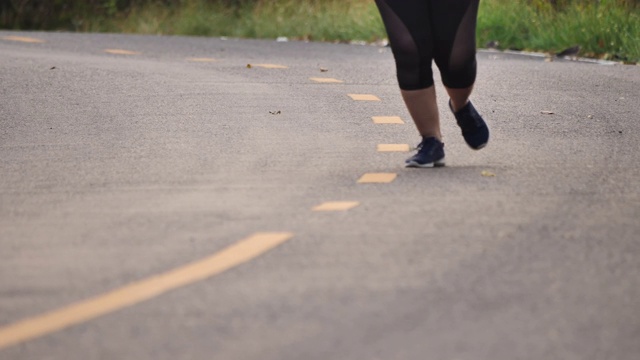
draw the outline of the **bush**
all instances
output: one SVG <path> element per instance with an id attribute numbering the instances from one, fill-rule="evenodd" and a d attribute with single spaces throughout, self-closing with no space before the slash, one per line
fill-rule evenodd
<path id="1" fill-rule="evenodd" d="M 169 10 L 198 5 L 222 7 L 235 10 L 243 9 L 268 5 L 274 2 L 270 0 L 0 0 L 0 28 L 13 29 L 48 30 L 76 30 L 80 27 L 85 19 L 105 19 L 123 17 L 138 9 L 149 6 L 156 8 L 164 8 Z M 572 5 L 590 6 L 595 4 L 604 6 L 613 5 L 630 9 L 640 7 L 640 0 L 525 0 L 540 11 L 562 11 Z M 315 8 L 320 8 L 327 1 L 321 0 L 298 0 L 298 3 L 306 3 Z M 343 3 L 362 3 L 362 0 L 342 0 Z"/>
<path id="2" fill-rule="evenodd" d="M 0 11 L 0 27 L 14 29 L 48 30 L 57 29 L 69 29 L 74 30 L 82 20 L 88 16 L 101 17 L 113 17 L 129 11 L 133 8 L 144 5 L 151 2 L 160 3 L 166 6 L 182 5 L 183 0 L 161 0 L 157 1 L 147 0 L 1 0 Z"/>
<path id="3" fill-rule="evenodd" d="M 318 40 L 339 41 L 359 40 L 374 41 L 386 36 L 380 17 L 372 0 L 0 0 L 0 28 L 38 30 L 58 30 L 241 37 L 273 38 L 280 36 Z M 634 62 L 640 59 L 640 0 L 481 0 L 478 28 L 478 38 L 480 46 L 498 41 L 500 48 L 555 52 L 574 45 L 582 45 L 581 55 Z"/>

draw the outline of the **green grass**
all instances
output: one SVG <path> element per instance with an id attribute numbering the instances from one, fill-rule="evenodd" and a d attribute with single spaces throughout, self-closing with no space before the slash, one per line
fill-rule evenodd
<path id="1" fill-rule="evenodd" d="M 264 38 L 273 38 L 284 36 L 295 39 L 306 39 L 320 41 L 375 41 L 385 38 L 385 31 L 373 0 L 255 0 L 236 7 L 222 5 L 221 1 L 203 0 L 183 0 L 170 2 L 177 5 L 158 5 L 156 0 L 123 12 L 111 11 L 98 16 L 73 16 L 73 25 L 58 24 L 58 28 L 70 28 L 81 31 L 111 32 Z M 561 6 L 553 8 L 548 0 L 482 0 L 478 22 L 478 43 L 481 47 L 489 41 L 499 41 L 499 48 L 549 52 L 556 52 L 574 45 L 582 45 L 582 56 L 633 62 L 640 62 L 640 6 L 636 0 L 556 0 Z"/>
<path id="2" fill-rule="evenodd" d="M 528 5 L 522 0 L 484 0 L 478 20 L 478 43 L 482 45 L 491 40 L 498 40 L 501 48 L 508 49 L 555 52 L 574 45 L 582 45 L 582 56 L 634 62 L 640 61 L 640 9 L 636 7 L 625 8 L 612 1 L 591 1 L 585 5 L 575 4 L 558 11 L 542 6 Z"/>
<path id="3" fill-rule="evenodd" d="M 83 30 L 88 31 L 110 31 L 130 33 L 244 37 L 255 38 L 273 38 L 284 36 L 296 39 L 305 39 L 321 41 L 348 41 L 352 40 L 371 41 L 384 38 L 385 32 L 375 5 L 370 1 L 365 0 L 351 1 L 340 0 L 312 1 L 288 0 L 258 1 L 256 5 L 234 8 L 208 3 L 203 0 L 190 0 L 183 7 L 173 8 L 153 4 L 131 10 L 127 15 L 120 15 L 110 19 L 91 19 Z"/>

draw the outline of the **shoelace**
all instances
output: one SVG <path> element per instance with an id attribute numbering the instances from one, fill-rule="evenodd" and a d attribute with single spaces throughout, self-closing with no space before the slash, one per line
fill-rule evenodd
<path id="1" fill-rule="evenodd" d="M 415 148 L 415 151 L 416 149 L 418 154 L 422 154 L 426 153 L 428 148 L 425 147 L 425 144 L 426 140 L 422 140 Z M 429 149 L 432 151 L 433 151 L 433 148 Z"/>
<path id="2" fill-rule="evenodd" d="M 459 114 L 463 117 L 463 122 L 462 122 L 466 129 L 464 130 L 475 130 L 483 125 L 481 118 L 477 112 L 473 107 L 471 107 L 467 109 L 469 110 Z M 473 124 L 473 127 L 471 127 L 471 124 Z"/>
<path id="3" fill-rule="evenodd" d="M 424 145 L 425 141 L 424 140 L 422 141 L 417 145 L 412 149 L 419 152 L 424 148 Z"/>

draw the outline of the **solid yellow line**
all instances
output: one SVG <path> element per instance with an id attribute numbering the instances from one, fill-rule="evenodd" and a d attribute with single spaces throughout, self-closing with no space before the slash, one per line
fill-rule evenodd
<path id="1" fill-rule="evenodd" d="M 292 238 L 293 234 L 289 233 L 257 233 L 228 247 L 213 255 L 204 259 L 150 278 L 136 282 L 102 295 L 97 296 L 42 315 L 23 320 L 0 329 L 0 349 L 42 336 L 98 317 L 153 298 L 171 290 L 214 276 L 250 260 L 274 248 Z"/>
<path id="2" fill-rule="evenodd" d="M 43 40 L 34 38 L 17 36 L 4 36 L 6 37 L 2 37 L 2 39 L 10 41 L 24 42 L 27 43 L 44 43 L 45 41 Z"/>

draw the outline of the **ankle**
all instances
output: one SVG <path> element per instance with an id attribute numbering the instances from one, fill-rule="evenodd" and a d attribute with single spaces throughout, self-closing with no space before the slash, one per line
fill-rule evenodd
<path id="1" fill-rule="evenodd" d="M 462 109 L 470 102 L 468 98 L 462 102 L 457 102 L 452 99 L 450 99 L 449 104 L 451 110 L 455 113 L 459 112 Z"/>
<path id="2" fill-rule="evenodd" d="M 441 142 L 442 142 L 442 134 L 438 133 L 429 133 L 425 134 L 420 134 L 423 140 L 426 139 L 430 138 L 434 138 Z"/>

